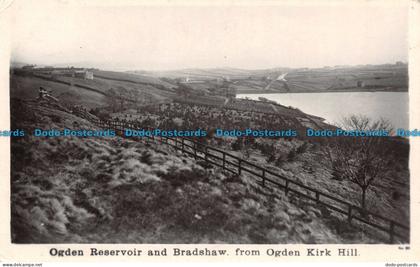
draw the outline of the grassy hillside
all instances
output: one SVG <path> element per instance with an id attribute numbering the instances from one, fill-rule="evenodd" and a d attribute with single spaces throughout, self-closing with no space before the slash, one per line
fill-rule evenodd
<path id="1" fill-rule="evenodd" d="M 386 64 L 384 65 L 377 65 L 334 67 L 316 68 L 310 69 L 306 68 L 302 69 L 281 68 L 260 70 L 245 70 L 228 68 L 210 69 L 188 69 L 171 71 L 153 72 L 141 72 L 142 75 L 158 77 L 168 77 L 173 79 L 180 78 L 188 78 L 196 82 L 201 81 L 201 87 L 207 87 L 207 89 L 215 86 L 215 80 L 220 79 L 228 79 L 231 87 L 237 89 L 239 93 L 274 93 L 285 92 L 297 93 L 310 92 L 353 91 L 408 91 L 408 69 L 407 65 Z M 285 82 L 274 81 L 281 73 L 287 73 Z M 199 85 L 191 83 L 193 88 Z"/>
<path id="2" fill-rule="evenodd" d="M 42 86 L 48 90 L 52 90 L 51 95 L 59 99 L 61 103 L 71 105 L 82 105 L 88 108 L 94 108 L 108 106 L 111 99 L 108 96 L 111 89 L 117 94 L 122 96 L 126 99 L 132 101 L 143 102 L 147 101 L 147 104 L 159 102 L 172 98 L 175 94 L 170 87 L 165 87 L 165 83 L 153 78 L 147 79 L 135 79 L 125 80 L 127 75 L 123 73 L 101 72 L 101 75 L 109 75 L 106 79 L 96 77 L 92 80 L 61 76 L 41 75 L 34 75 L 17 73 L 10 76 L 11 97 L 26 99 L 36 99 L 38 96 L 38 88 Z"/>
<path id="3" fill-rule="evenodd" d="M 233 86 L 237 86 L 239 93 L 253 93 L 258 92 L 262 89 L 268 90 L 268 92 L 290 92 L 294 93 L 315 92 L 365 91 L 408 91 L 408 71 L 407 66 L 393 65 L 381 65 L 379 66 L 366 66 L 358 67 L 336 68 L 313 69 L 301 70 L 292 70 L 287 74 L 285 83 L 276 81 L 272 83 L 270 87 L 266 89 L 266 85 L 271 81 L 263 78 L 259 80 L 258 78 L 240 80 Z M 256 90 L 248 86 L 251 79 L 259 89 Z M 270 79 L 275 79 L 275 75 L 270 77 Z"/>
<path id="4" fill-rule="evenodd" d="M 93 72 L 95 77 L 109 79 L 119 79 L 133 82 L 141 84 L 158 85 L 160 85 L 162 89 L 168 89 L 173 87 L 175 86 L 171 84 L 164 81 L 160 79 L 149 76 L 134 74 L 129 73 L 125 72 L 101 71 L 103 70 L 94 70 Z"/>
<path id="5" fill-rule="evenodd" d="M 262 188 L 247 176 L 233 176 L 160 145 L 149 146 L 141 142 L 120 139 L 116 137 L 106 138 L 79 138 L 73 137 L 43 138 L 28 136 L 12 139 L 11 205 L 12 209 L 12 241 L 16 243 L 58 243 L 75 242 L 88 243 L 276 243 L 362 243 L 376 241 L 363 233 L 363 229 L 351 228 L 321 208 L 301 201 L 293 197 L 287 197 L 276 189 Z M 69 113 L 61 106 L 12 99 L 12 127 L 30 131 L 34 128 L 72 128 L 76 123 L 79 128 L 96 129 L 91 123 Z"/>
<path id="6" fill-rule="evenodd" d="M 38 96 L 38 90 L 41 86 L 50 90 L 52 90 L 52 95 L 60 100 L 64 103 L 73 104 L 77 104 L 92 108 L 103 106 L 106 102 L 105 96 L 101 94 L 87 90 L 82 89 L 77 87 L 51 81 L 31 76 L 27 76 L 11 75 L 10 85 L 11 89 L 10 92 L 11 97 L 23 99 L 36 99 Z"/>
<path id="7" fill-rule="evenodd" d="M 329 143 L 332 138 L 303 138 L 306 127 L 327 129 L 333 126 L 317 121 L 309 121 L 309 116 L 296 110 L 280 109 L 276 115 L 270 115 L 259 112 L 252 112 L 250 106 L 241 111 L 235 110 L 225 110 L 215 107 L 209 107 L 187 104 L 173 103 L 171 104 L 162 104 L 159 109 L 153 110 L 144 109 L 139 112 L 128 112 L 113 114 L 114 118 L 124 119 L 136 123 L 142 127 L 147 127 L 165 129 L 206 129 L 208 133 L 214 132 L 216 128 L 227 129 L 244 129 L 248 128 L 259 129 L 284 129 L 291 128 L 301 132 L 300 137 L 290 138 L 265 138 L 209 137 L 205 141 L 210 144 L 233 154 L 240 158 L 244 157 L 258 166 L 262 166 L 291 179 L 327 194 L 331 194 L 359 206 L 361 194 L 359 187 L 348 180 L 335 177 L 328 155 L 324 149 Z M 408 225 L 409 219 L 409 171 L 408 167 L 409 157 L 409 144 L 396 139 L 392 146 L 388 144 L 393 151 L 388 154 L 392 158 L 389 171 L 380 175 L 369 189 L 367 210 L 382 215 Z"/>
<path id="8" fill-rule="evenodd" d="M 360 199 L 361 193 L 359 187 L 353 183 L 347 180 L 337 180 L 326 163 L 326 155 L 322 153 L 321 146 L 318 142 L 309 143 L 299 140 L 286 141 L 284 140 L 260 140 L 256 140 L 256 145 L 249 148 L 248 153 L 249 155 L 248 160 L 254 163 L 258 166 L 263 166 L 266 168 L 305 185 L 318 190 L 327 194 L 332 194 L 357 206 L 360 206 Z M 404 146 L 406 150 L 396 157 L 394 164 L 397 166 L 382 176 L 373 184 L 368 193 L 367 208 L 371 212 L 382 215 L 399 222 L 409 225 L 410 217 L 410 212 L 408 208 L 410 204 L 409 187 L 408 150 L 408 146 Z M 270 159 L 270 155 L 263 153 L 265 147 L 274 147 L 278 162 L 274 159 Z M 294 154 L 293 151 L 299 151 Z"/>

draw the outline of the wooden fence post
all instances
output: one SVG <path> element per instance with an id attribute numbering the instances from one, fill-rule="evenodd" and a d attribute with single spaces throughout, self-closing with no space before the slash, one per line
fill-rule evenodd
<path id="1" fill-rule="evenodd" d="M 289 180 L 286 180 L 285 185 L 285 195 L 287 196 L 289 189 Z"/>
<path id="2" fill-rule="evenodd" d="M 316 196 L 316 203 L 319 203 L 320 201 L 320 193 L 317 191 L 315 192 Z"/>
<path id="3" fill-rule="evenodd" d="M 184 151 L 184 138 L 182 138 L 181 141 L 181 149 L 183 153 Z"/>
<path id="4" fill-rule="evenodd" d="M 241 167 L 242 161 L 241 159 L 237 160 L 239 161 L 238 164 L 238 175 L 241 175 L 242 169 Z"/>
<path id="5" fill-rule="evenodd" d="M 265 169 L 262 169 L 262 185 L 264 188 L 265 184 Z"/>

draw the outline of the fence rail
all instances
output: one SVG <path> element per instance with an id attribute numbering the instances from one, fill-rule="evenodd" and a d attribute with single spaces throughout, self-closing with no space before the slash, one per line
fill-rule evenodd
<path id="1" fill-rule="evenodd" d="M 360 207 L 339 198 L 315 189 L 245 160 L 237 156 L 228 153 L 220 149 L 209 146 L 187 138 L 176 138 L 156 136 L 143 137 L 146 142 L 159 143 L 168 145 L 176 149 L 197 159 L 205 160 L 207 162 L 222 168 L 232 173 L 240 175 L 245 171 L 259 179 L 262 186 L 266 186 L 270 184 L 284 190 L 285 194 L 293 193 L 301 197 L 305 198 L 347 217 L 347 222 L 357 221 L 379 230 L 388 234 L 389 238 L 389 243 L 395 243 L 399 240 L 404 243 L 409 242 L 410 230 L 409 226 L 400 223 L 375 213 L 365 210 Z M 126 129 L 138 129 L 135 124 L 117 121 L 92 121 L 100 127 L 113 129 L 121 134 Z"/>

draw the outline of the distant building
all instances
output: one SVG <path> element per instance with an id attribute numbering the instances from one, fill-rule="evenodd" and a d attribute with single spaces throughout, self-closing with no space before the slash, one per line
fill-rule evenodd
<path id="1" fill-rule="evenodd" d="M 81 70 L 83 71 L 74 71 L 73 76 L 73 77 L 78 78 L 88 79 L 92 80 L 93 78 L 93 72 L 85 70 Z"/>
<path id="2" fill-rule="evenodd" d="M 362 88 L 365 87 L 365 83 L 362 81 L 357 81 L 357 86 L 358 88 Z"/>
<path id="3" fill-rule="evenodd" d="M 88 79 L 93 80 L 94 76 L 92 71 L 86 71 L 85 75 L 85 79 Z"/>

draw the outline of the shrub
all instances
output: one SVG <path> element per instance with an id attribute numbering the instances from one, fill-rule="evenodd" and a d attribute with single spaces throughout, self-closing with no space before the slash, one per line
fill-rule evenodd
<path id="1" fill-rule="evenodd" d="M 306 152 L 308 148 L 308 143 L 304 142 L 306 143 L 304 143 L 297 148 L 296 151 L 297 154 L 301 154 Z"/>
<path id="2" fill-rule="evenodd" d="M 197 168 L 192 169 L 194 170 L 184 169 L 179 169 L 175 171 L 170 171 L 161 178 L 163 178 L 168 181 L 174 186 L 181 186 L 191 182 L 198 181 L 206 179 L 206 176 L 205 171 Z"/>
<path id="3" fill-rule="evenodd" d="M 270 154 L 267 160 L 268 163 L 271 163 L 275 161 L 276 159 L 275 155 L 274 154 Z"/>
<path id="4" fill-rule="evenodd" d="M 294 149 L 290 150 L 290 151 L 287 156 L 287 160 L 290 161 L 294 161 L 297 155 L 296 151 L 297 150 Z"/>
<path id="5" fill-rule="evenodd" d="M 141 162 L 146 163 L 144 164 L 152 165 L 152 161 L 151 159 L 152 155 L 149 151 L 145 150 L 147 151 L 143 151 L 141 155 Z"/>
<path id="6" fill-rule="evenodd" d="M 241 139 L 239 138 L 238 137 L 234 143 L 232 143 L 232 150 L 237 151 L 241 150 L 243 148 L 243 144 Z"/>

